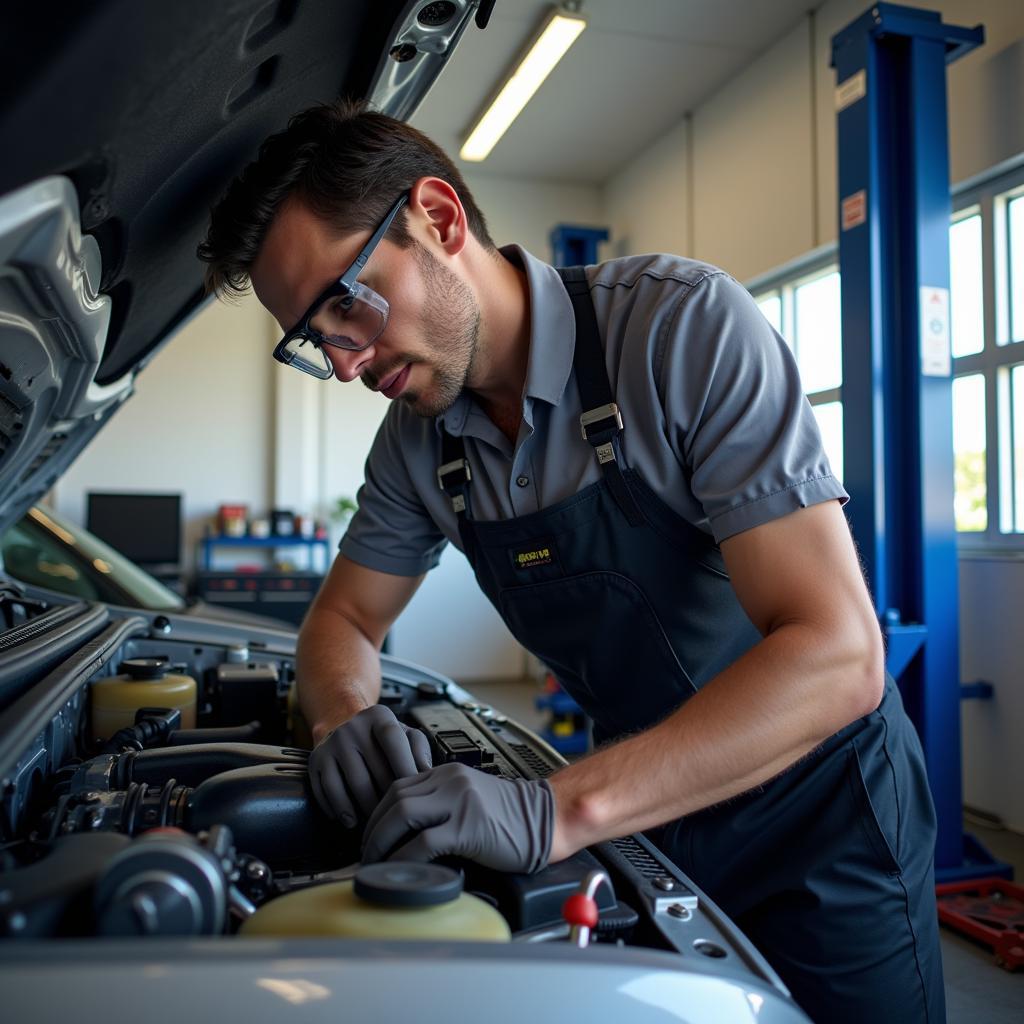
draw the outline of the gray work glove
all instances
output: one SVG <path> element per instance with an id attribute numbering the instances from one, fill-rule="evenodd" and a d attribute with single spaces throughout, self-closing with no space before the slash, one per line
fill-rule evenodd
<path id="1" fill-rule="evenodd" d="M 424 733 L 401 723 L 387 706 L 377 704 L 363 710 L 325 736 L 310 754 L 308 768 L 313 792 L 322 809 L 331 817 L 339 818 L 344 827 L 353 828 L 359 816 L 368 817 L 395 780 L 415 775 L 431 766 L 432 760 L 428 738 Z"/>
<path id="2" fill-rule="evenodd" d="M 499 871 L 531 874 L 547 865 L 554 831 L 554 797 L 548 781 L 505 780 L 458 763 L 448 763 L 394 783 L 371 816 L 364 834 L 362 860 L 366 863 L 387 859 L 425 862 L 444 855 L 458 855 Z"/>

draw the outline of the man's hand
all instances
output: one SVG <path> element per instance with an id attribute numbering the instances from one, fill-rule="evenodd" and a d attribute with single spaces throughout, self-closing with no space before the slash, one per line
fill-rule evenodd
<path id="1" fill-rule="evenodd" d="M 487 867 L 507 872 L 532 873 L 547 865 L 554 827 L 554 797 L 548 781 L 505 780 L 455 762 L 394 782 L 372 815 L 365 830 L 362 860 L 367 863 L 388 859 L 426 861 L 445 855 L 459 855 Z"/>
<path id="2" fill-rule="evenodd" d="M 432 765 L 429 742 L 425 734 L 400 722 L 389 708 L 383 705 L 375 705 L 365 709 L 329 733 L 313 750 L 309 759 L 310 781 L 318 803 L 327 814 L 340 819 L 345 828 L 355 827 L 358 815 L 369 817 L 394 780 L 416 775 Z"/>

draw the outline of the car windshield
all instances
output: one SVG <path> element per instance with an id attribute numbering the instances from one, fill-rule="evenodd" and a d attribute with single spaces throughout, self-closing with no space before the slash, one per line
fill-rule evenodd
<path id="1" fill-rule="evenodd" d="M 151 610 L 183 610 L 186 604 L 182 598 L 87 530 L 63 519 L 50 510 L 35 506 L 0 538 L 0 551 L 4 571 L 21 582 L 71 595 L 81 599 L 105 601 Z"/>

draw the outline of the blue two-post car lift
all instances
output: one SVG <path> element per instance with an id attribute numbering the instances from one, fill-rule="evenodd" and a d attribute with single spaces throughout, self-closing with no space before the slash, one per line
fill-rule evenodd
<path id="1" fill-rule="evenodd" d="M 984 29 L 945 25 L 938 13 L 880 2 L 832 38 L 832 63 L 835 68 L 839 178 L 839 243 L 842 315 L 845 485 L 853 497 L 847 511 L 887 641 L 887 669 L 897 679 L 907 709 L 921 737 L 938 818 L 935 874 L 943 882 L 992 874 L 1012 878 L 1010 866 L 999 863 L 962 827 L 958 573 L 953 497 L 952 389 L 949 286 L 950 200 L 945 66 L 984 42 Z"/>

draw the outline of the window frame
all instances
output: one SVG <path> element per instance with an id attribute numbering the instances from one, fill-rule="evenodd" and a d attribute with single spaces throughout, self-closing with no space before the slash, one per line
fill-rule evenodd
<path id="1" fill-rule="evenodd" d="M 776 293 L 780 299 L 780 335 L 791 350 L 799 366 L 800 340 L 795 330 L 796 292 L 800 287 L 833 273 L 839 273 L 838 248 L 834 243 L 822 247 L 769 273 L 751 280 L 745 285 L 757 303 Z M 812 392 L 804 391 L 805 396 L 812 407 L 839 403 L 844 433 L 846 422 L 842 384 L 836 387 Z M 839 463 L 833 463 L 833 468 L 840 480 L 845 474 L 845 461 L 840 453 Z"/>
<path id="2" fill-rule="evenodd" d="M 1024 160 L 971 180 L 951 190 L 951 224 L 977 211 L 981 218 L 982 240 L 982 277 L 983 347 L 981 352 L 952 357 L 952 378 L 981 374 L 985 384 L 986 491 L 987 527 L 984 531 L 957 531 L 958 551 L 963 555 L 1024 557 L 1024 533 L 1002 532 L 1002 525 L 1008 508 L 1012 510 L 1012 496 L 1003 496 L 1004 475 L 1012 488 L 1012 475 L 1006 471 L 1012 464 L 1012 410 L 1009 402 L 1010 376 L 1013 367 L 1024 363 L 1024 340 L 1010 340 L 1011 311 L 1010 302 L 1011 269 L 1009 258 L 1009 205 L 1013 198 L 1024 195 Z"/>
<path id="3" fill-rule="evenodd" d="M 830 273 L 839 271 L 838 246 L 833 243 L 821 247 L 768 273 L 752 279 L 744 285 L 755 300 L 760 301 L 773 293 L 779 294 L 781 301 L 781 335 L 789 346 L 795 315 L 795 293 L 798 288 Z M 842 385 L 838 387 L 814 392 L 804 392 L 812 406 L 838 402 L 842 403 Z M 792 350 L 795 358 L 798 354 L 799 339 Z"/>

